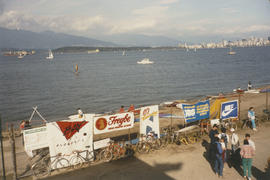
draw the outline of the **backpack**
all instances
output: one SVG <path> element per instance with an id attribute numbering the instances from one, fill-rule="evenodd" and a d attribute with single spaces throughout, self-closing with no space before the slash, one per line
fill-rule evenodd
<path id="1" fill-rule="evenodd" d="M 224 142 L 227 148 L 228 138 L 227 140 L 227 135 L 224 133 L 222 133 L 221 136 L 221 138 L 224 138 Z"/>
<path id="2" fill-rule="evenodd" d="M 219 142 L 216 142 L 214 145 L 214 150 L 215 154 L 221 155 L 222 153 L 219 152 L 218 146 L 220 146 L 221 146 Z M 220 147 L 220 148 L 221 148 L 222 147 Z"/>

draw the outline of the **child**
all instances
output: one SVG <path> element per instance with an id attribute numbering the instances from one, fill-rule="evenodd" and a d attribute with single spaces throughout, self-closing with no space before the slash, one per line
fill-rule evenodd
<path id="1" fill-rule="evenodd" d="M 224 164 L 226 161 L 226 150 L 225 139 L 223 136 L 220 140 L 220 142 L 222 150 L 222 158 Z"/>

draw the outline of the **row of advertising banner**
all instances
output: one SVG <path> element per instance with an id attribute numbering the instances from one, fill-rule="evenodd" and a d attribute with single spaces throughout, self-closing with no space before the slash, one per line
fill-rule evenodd
<path id="1" fill-rule="evenodd" d="M 93 150 L 108 145 L 109 138 L 101 141 L 93 143 L 93 138 L 94 134 L 99 134 L 108 133 L 121 130 L 126 130 L 134 127 L 134 112 L 126 112 L 128 113 L 123 113 L 101 116 L 97 116 L 94 114 L 86 114 L 81 118 L 74 116 L 68 120 L 64 120 L 60 121 L 47 123 L 44 127 L 35 128 L 24 130 L 24 136 L 25 150 L 28 155 L 32 157 L 33 155 L 33 150 L 49 147 L 49 150 L 51 158 L 55 158 L 61 153 L 66 159 L 70 160 L 74 151 L 87 151 L 93 154 Z M 160 137 L 159 116 L 159 108 L 157 104 L 153 106 L 142 107 L 140 110 L 140 134 L 147 135 L 150 131 Z M 209 118 L 210 106 L 209 100 L 191 104 L 182 104 L 182 108 L 184 112 L 184 116 L 187 123 Z M 220 119 L 236 118 L 238 115 L 238 100 L 233 101 L 229 101 L 221 103 L 220 115 Z M 55 160 L 51 159 L 52 163 Z"/>
<path id="2" fill-rule="evenodd" d="M 125 130 L 134 127 L 134 113 L 130 112 L 122 113 L 111 115 L 104 116 L 100 116 L 96 117 L 95 114 L 86 114 L 81 118 L 77 118 L 73 116 L 71 119 L 54 122 L 46 123 L 46 126 L 37 128 L 28 129 L 23 132 L 24 136 L 25 150 L 27 154 L 31 157 L 33 156 L 33 151 L 39 149 L 48 147 L 50 152 L 51 162 L 55 160 L 59 154 L 70 162 L 70 165 L 72 165 L 72 154 L 76 151 L 85 152 L 87 151 L 93 154 L 93 150 L 96 149 L 101 148 L 107 145 L 109 141 L 109 138 L 93 143 L 93 134 L 99 134 L 108 133 L 121 130 Z M 151 130 L 160 137 L 159 126 L 159 114 L 158 105 L 153 106 L 149 106 L 141 108 L 140 115 L 140 133 L 147 135 Z M 86 159 L 87 153 L 79 154 Z M 52 168 L 56 168 L 53 165 Z"/>
<path id="3" fill-rule="evenodd" d="M 199 102 L 198 103 L 190 105 L 191 104 L 182 104 L 182 108 L 184 112 L 184 115 L 186 123 L 194 122 L 200 120 L 205 119 L 209 119 L 210 111 L 210 105 L 209 100 L 205 101 Z M 232 100 L 234 101 L 229 101 L 221 103 L 220 112 L 220 119 L 238 118 L 238 100 Z"/>

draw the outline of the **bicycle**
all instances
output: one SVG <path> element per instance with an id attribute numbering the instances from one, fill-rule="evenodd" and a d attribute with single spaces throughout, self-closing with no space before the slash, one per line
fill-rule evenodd
<path id="1" fill-rule="evenodd" d="M 161 140 L 160 138 L 161 144 L 161 148 L 165 148 L 167 145 L 172 143 L 175 142 L 176 133 L 173 132 L 174 128 L 169 128 L 170 127 L 166 128 L 162 128 L 163 134 L 161 134 Z"/>
<path id="2" fill-rule="evenodd" d="M 98 156 L 99 156 L 99 160 L 103 160 L 105 162 L 110 162 L 113 158 L 113 154 L 112 150 L 113 146 L 112 146 L 114 141 L 112 139 L 109 143 L 109 146 L 106 147 L 101 150 Z"/>
<path id="3" fill-rule="evenodd" d="M 35 176 L 40 178 L 41 177 L 45 177 L 49 175 L 50 175 L 52 170 L 56 169 L 58 170 L 62 168 L 69 167 L 69 161 L 66 159 L 62 157 L 61 153 L 59 153 L 55 156 L 51 157 L 50 158 L 49 153 L 42 153 L 36 156 L 39 156 L 38 160 L 34 163 L 33 164 L 31 167 L 32 170 L 34 175 Z M 56 158 L 52 161 L 50 160 L 54 158 Z"/>
<path id="4" fill-rule="evenodd" d="M 48 165 L 50 160 L 49 153 L 42 153 L 37 155 L 33 158 L 37 158 L 35 157 L 39 158 L 32 164 L 31 169 L 34 175 L 35 176 L 39 178 L 41 177 L 45 177 L 49 175 L 50 173 L 50 169 Z"/>
<path id="5" fill-rule="evenodd" d="M 70 164 L 68 160 L 62 156 L 62 153 L 59 153 L 55 156 L 50 157 L 50 160 L 54 159 L 55 160 L 51 161 L 50 166 L 49 164 L 50 172 L 49 172 L 50 174 L 51 170 L 55 170 L 55 169 L 57 170 L 71 166 L 70 165 Z"/>
<path id="6" fill-rule="evenodd" d="M 75 154 L 75 155 L 71 157 L 70 161 L 69 161 L 73 168 L 78 169 L 76 168 L 81 168 L 83 164 L 83 163 L 88 162 L 93 162 L 95 159 L 94 152 L 90 152 L 87 150 L 82 151 L 78 150 L 75 150 L 71 153 Z"/>

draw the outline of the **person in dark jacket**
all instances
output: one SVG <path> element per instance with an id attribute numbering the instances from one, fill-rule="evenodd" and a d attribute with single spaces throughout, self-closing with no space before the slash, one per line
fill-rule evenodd
<path id="1" fill-rule="evenodd" d="M 222 153 L 223 151 L 218 137 L 215 137 L 215 147 L 216 145 L 215 149 L 216 147 L 215 152 L 215 163 L 214 170 L 215 168 L 215 173 L 218 174 L 219 177 L 223 177 L 223 168 L 224 166 L 222 158 Z"/>
<path id="2" fill-rule="evenodd" d="M 210 143 L 209 152 L 209 156 L 210 160 L 214 161 L 215 157 L 215 151 L 214 153 L 215 147 L 215 137 L 219 136 L 217 135 L 219 134 L 217 128 L 219 127 L 215 124 L 214 124 L 212 129 L 211 129 L 209 133 Z"/>

